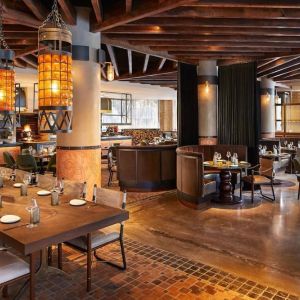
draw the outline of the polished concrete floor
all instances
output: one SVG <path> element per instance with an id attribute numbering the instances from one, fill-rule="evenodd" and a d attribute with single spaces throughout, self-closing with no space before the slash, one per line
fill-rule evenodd
<path id="1" fill-rule="evenodd" d="M 126 233 L 129 237 L 139 241 L 206 264 L 219 268 L 236 275 L 243 276 L 256 281 L 300 295 L 300 203 L 297 199 L 298 184 L 294 175 L 281 174 L 277 177 L 289 181 L 285 184 L 275 187 L 276 199 L 274 203 L 261 199 L 258 194 L 253 205 L 250 200 L 250 194 L 245 194 L 243 205 L 229 206 L 218 206 L 211 204 L 205 209 L 198 211 L 184 207 L 177 201 L 175 191 L 151 196 L 144 201 L 140 200 L 129 205 L 130 219 L 126 224 Z M 271 190 L 265 187 L 266 194 Z"/>

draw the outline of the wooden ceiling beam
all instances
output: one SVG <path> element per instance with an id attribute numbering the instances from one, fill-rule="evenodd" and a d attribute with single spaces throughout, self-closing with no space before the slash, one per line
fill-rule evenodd
<path id="1" fill-rule="evenodd" d="M 103 22 L 103 12 L 102 1 L 100 0 L 91 0 L 92 5 L 93 9 L 94 12 L 96 17 L 97 23 L 99 23 Z"/>
<path id="2" fill-rule="evenodd" d="M 279 77 L 280 78 L 286 77 L 285 78 L 293 76 L 300 73 L 300 65 L 298 65 L 300 64 L 296 65 L 290 70 L 288 70 L 282 73 L 272 76 L 269 76 L 276 81 Z"/>
<path id="3" fill-rule="evenodd" d="M 194 2 L 197 0 L 176 0 L 178 1 L 170 0 L 166 0 L 162 2 L 152 1 L 148 1 L 139 9 L 132 10 L 130 13 L 127 13 L 122 16 L 118 15 L 111 17 L 107 20 L 106 20 L 101 23 L 92 25 L 92 32 L 103 31 L 109 29 L 115 28 L 115 27 L 139 20 L 144 18 L 158 14 L 163 12 L 177 7 L 184 4 L 189 4 Z"/>
<path id="4" fill-rule="evenodd" d="M 163 68 L 164 64 L 165 66 L 166 58 L 162 58 L 158 67 L 158 71 L 159 71 Z"/>
<path id="5" fill-rule="evenodd" d="M 15 59 L 14 61 L 14 65 L 17 67 L 22 68 L 26 68 L 27 66 L 27 64 L 23 61 L 19 59 Z"/>
<path id="6" fill-rule="evenodd" d="M 133 65 L 132 64 L 132 51 L 129 49 L 127 49 L 128 63 L 129 74 L 132 74 Z"/>
<path id="7" fill-rule="evenodd" d="M 266 42 L 291 43 L 296 42 L 300 42 L 299 36 L 270 36 L 266 39 L 265 35 L 235 35 L 217 35 L 213 34 L 207 35 L 195 33 L 196 34 L 161 34 L 163 35 L 155 34 L 122 34 L 122 38 L 128 41 L 133 42 L 132 45 L 139 44 L 140 40 L 144 44 L 150 44 L 156 41 L 163 42 L 167 43 L 168 41 L 173 42 L 189 41 L 193 43 L 194 42 L 225 42 L 223 41 L 234 42 L 259 42 L 263 43 Z M 121 38 L 119 33 L 108 33 L 105 34 L 108 38 L 115 39 Z"/>
<path id="8" fill-rule="evenodd" d="M 118 65 L 117 62 L 114 51 L 113 46 L 111 45 L 106 44 L 107 49 L 112 63 L 114 67 L 115 72 L 118 78 L 120 76 L 119 73 Z"/>
<path id="9" fill-rule="evenodd" d="M 160 40 L 162 41 L 144 40 L 130 41 L 131 45 L 158 46 L 170 46 L 179 47 L 184 46 L 188 47 L 192 46 L 196 46 L 201 47 L 199 46 L 207 47 L 211 46 L 226 47 L 251 47 L 274 48 L 300 48 L 300 39 L 296 42 L 283 43 L 282 41 L 278 42 L 273 42 L 266 39 L 260 42 L 254 41 L 230 41 L 226 40 L 226 37 L 223 37 L 223 41 L 200 41 L 180 40 L 176 41 Z"/>
<path id="10" fill-rule="evenodd" d="M 150 46 L 150 49 L 154 51 L 168 51 L 169 54 L 173 54 L 176 52 L 187 52 L 191 53 L 200 52 L 233 52 L 237 53 L 242 52 L 248 52 L 252 51 L 258 53 L 276 52 L 283 51 L 287 52 L 291 51 L 291 56 L 293 51 L 300 54 L 300 48 L 294 48 L 292 49 L 287 47 L 285 48 L 277 48 L 273 47 L 269 48 L 264 48 L 259 46 L 259 45 L 256 47 L 233 47 L 229 46 L 224 47 L 214 46 L 181 46 L 175 47 L 177 46 Z"/>
<path id="11" fill-rule="evenodd" d="M 37 69 L 38 65 L 36 61 L 36 60 L 30 58 L 26 56 L 22 57 L 20 57 L 20 59 L 27 63 L 27 64 L 33 68 Z"/>
<path id="12" fill-rule="evenodd" d="M 76 25 L 76 11 L 74 7 L 72 5 L 70 1 L 71 0 L 58 0 L 58 2 L 64 14 L 66 22 L 71 25 Z"/>
<path id="13" fill-rule="evenodd" d="M 146 73 L 148 66 L 150 56 L 151 55 L 147 54 L 146 53 L 143 67 L 143 73 Z"/>
<path id="14" fill-rule="evenodd" d="M 132 12 L 133 6 L 133 0 L 125 0 L 126 10 L 126 14 L 130 14 Z"/>
<path id="15" fill-rule="evenodd" d="M 19 24 L 21 23 L 26 26 L 30 27 L 37 28 L 41 25 L 41 21 L 32 16 L 31 15 L 21 11 L 14 9 L 9 8 L 5 6 L 4 9 L 3 17 L 4 19 L 4 23 L 9 22 L 7 23 L 14 24 Z"/>
<path id="16" fill-rule="evenodd" d="M 42 5 L 41 1 L 31 0 L 23 0 L 23 1 L 25 4 L 31 11 L 38 20 L 42 21 L 46 18 L 48 14 L 48 10 Z"/>
<path id="17" fill-rule="evenodd" d="M 293 61 L 297 59 L 298 59 L 299 55 L 295 55 L 297 56 L 285 57 L 287 58 L 279 57 L 278 57 L 274 60 L 268 63 L 263 66 L 259 66 L 257 69 L 258 74 L 259 73 L 272 70 L 276 70 L 276 69 L 280 68 L 280 66 Z"/>
<path id="18" fill-rule="evenodd" d="M 20 51 L 16 51 L 15 56 L 15 58 L 20 58 L 28 55 L 31 54 L 38 52 L 38 46 L 36 45 L 37 46 L 33 46 L 27 47 L 27 48 Z M 40 46 L 40 50 L 46 49 L 49 47 L 42 45 Z"/>
<path id="19" fill-rule="evenodd" d="M 283 68 L 279 70 L 271 72 L 266 75 L 265 76 L 273 78 L 274 77 L 281 75 L 287 74 L 292 71 L 294 71 L 294 70 L 299 68 L 300 64 L 300 58 L 298 61 L 294 61 L 292 65 L 291 63 L 290 65 Z"/>
<path id="20" fill-rule="evenodd" d="M 125 80 L 134 79 L 139 80 L 145 78 L 154 77 L 159 75 L 172 74 L 177 72 L 177 70 L 173 68 L 168 68 L 168 69 L 161 71 L 155 70 L 157 69 L 149 70 L 148 69 L 147 73 L 141 72 L 136 72 L 132 74 L 123 74 L 117 79 L 120 80 Z"/>
<path id="21" fill-rule="evenodd" d="M 297 0 L 275 0 L 271 1 L 261 0 L 250 0 L 252 1 L 246 0 L 202 0 L 195 3 L 192 3 L 186 6 L 201 7 L 220 7 L 224 8 L 229 7 L 229 8 L 234 7 L 238 7 L 259 8 L 265 8 L 263 9 L 272 8 L 299 8 L 299 1 Z"/>
<path id="22" fill-rule="evenodd" d="M 171 10 L 155 16 L 161 18 L 171 17 L 176 18 L 180 17 L 199 18 L 225 18 L 248 19 L 300 19 L 300 11 L 299 6 L 296 8 L 273 8 L 273 7 L 262 9 L 258 7 L 255 8 L 243 7 L 182 7 Z"/>
<path id="23" fill-rule="evenodd" d="M 281 72 L 286 69 L 300 62 L 300 57 L 298 56 L 296 57 L 285 59 L 282 58 L 276 62 L 274 62 L 273 67 L 270 67 L 258 70 L 257 74 L 259 77 L 266 76 L 270 76 L 270 74 L 278 73 L 276 72 Z"/>
<path id="24" fill-rule="evenodd" d="M 31 33 L 22 33 L 19 32 L 15 33 L 4 33 L 5 39 L 6 40 L 17 40 L 21 39 L 32 40 L 37 40 L 38 38 L 37 32 Z"/>
<path id="25" fill-rule="evenodd" d="M 168 35 L 172 34 L 176 35 L 181 34 L 190 34 L 191 32 L 195 32 L 195 35 L 211 35 L 215 34 L 220 35 L 227 35 L 234 36 L 232 35 L 249 36 L 263 36 L 261 35 L 270 36 L 300 36 L 300 32 L 298 28 L 262 28 L 258 27 L 254 28 L 248 27 L 229 27 L 225 25 L 221 27 L 213 26 L 205 26 L 207 27 L 199 26 L 154 26 L 148 25 L 130 24 L 121 26 L 105 31 L 105 33 L 116 33 L 121 34 L 119 38 L 123 38 L 122 34 L 145 34 Z"/>
<path id="26" fill-rule="evenodd" d="M 191 26 L 204 27 L 224 27 L 222 26 L 231 27 L 235 27 L 242 28 L 246 27 L 273 28 L 299 28 L 299 20 L 289 19 L 245 19 L 223 18 L 212 18 L 208 19 L 198 18 L 178 17 L 178 18 L 167 17 L 163 18 L 155 17 L 149 17 L 135 22 L 134 24 L 137 24 L 145 26 L 173 26 L 178 27 L 186 26 L 193 27 Z"/>

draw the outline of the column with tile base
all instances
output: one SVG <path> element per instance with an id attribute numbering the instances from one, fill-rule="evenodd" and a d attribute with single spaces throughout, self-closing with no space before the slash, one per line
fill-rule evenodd
<path id="1" fill-rule="evenodd" d="M 57 136 L 57 176 L 67 179 L 82 182 L 86 181 L 88 184 L 88 197 L 91 197 L 93 184 L 101 185 L 101 160 L 100 135 L 100 66 L 97 60 L 97 51 L 100 47 L 100 33 L 91 33 L 89 30 L 89 20 L 90 10 L 87 8 L 77 8 L 77 26 L 71 26 L 73 45 L 73 65 L 72 69 L 74 90 L 73 93 L 73 124 L 71 133 L 59 133 Z"/>

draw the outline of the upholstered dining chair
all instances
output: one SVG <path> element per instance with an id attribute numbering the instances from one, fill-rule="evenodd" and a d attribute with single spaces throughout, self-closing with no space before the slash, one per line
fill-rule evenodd
<path id="1" fill-rule="evenodd" d="M 275 201 L 275 195 L 274 191 L 273 182 L 275 176 L 274 167 L 274 163 L 272 159 L 260 158 L 260 164 L 257 165 L 248 169 L 248 171 L 251 171 L 251 175 L 245 176 L 241 179 L 245 182 L 251 185 L 251 196 L 252 204 L 254 201 L 254 191 L 255 187 L 259 187 L 260 191 L 262 197 L 270 200 Z M 271 186 L 272 193 L 271 197 L 264 194 L 263 194 L 261 186 Z"/>
<path id="2" fill-rule="evenodd" d="M 55 154 L 52 156 L 51 157 L 48 163 L 46 170 L 49 172 L 53 173 L 53 176 L 57 175 L 56 174 L 56 154 Z"/>
<path id="3" fill-rule="evenodd" d="M 6 167 L 10 168 L 12 169 L 16 167 L 16 163 L 14 157 L 9 152 L 5 151 L 4 153 L 3 151 L 3 158 L 6 165 Z"/>
<path id="4" fill-rule="evenodd" d="M 21 279 L 29 278 L 30 274 L 30 269 L 29 264 L 20 258 L 13 254 L 9 252 L 6 248 L 0 247 L 0 287 L 2 287 L 2 293 L 4 297 L 8 297 L 8 285 L 12 284 Z M 18 296 L 23 289 L 23 288 L 18 292 Z"/>
<path id="5" fill-rule="evenodd" d="M 17 168 L 24 171 L 35 172 L 38 170 L 37 164 L 35 159 L 32 155 L 28 154 L 23 154 L 25 155 L 18 155 L 17 158 L 16 162 Z"/>

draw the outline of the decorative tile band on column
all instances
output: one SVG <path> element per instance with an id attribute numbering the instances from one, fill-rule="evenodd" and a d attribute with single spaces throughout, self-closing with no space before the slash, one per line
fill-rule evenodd
<path id="1" fill-rule="evenodd" d="M 198 142 L 199 145 L 216 145 L 217 143 L 217 136 L 206 136 L 204 137 L 199 137 Z"/>
<path id="2" fill-rule="evenodd" d="M 90 146 L 85 147 L 57 147 L 57 175 L 59 178 L 63 178 L 80 182 L 87 181 L 87 195 L 88 199 L 92 199 L 93 185 L 96 184 L 99 188 L 101 185 L 101 150 L 100 146 Z"/>

